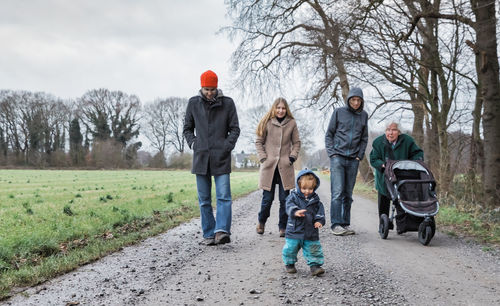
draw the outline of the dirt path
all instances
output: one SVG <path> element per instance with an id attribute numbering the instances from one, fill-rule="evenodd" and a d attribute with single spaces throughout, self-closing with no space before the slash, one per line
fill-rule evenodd
<path id="1" fill-rule="evenodd" d="M 2 303 L 6 305 L 64 305 L 74 303 L 82 305 L 273 305 L 283 304 L 310 305 L 380 305 L 384 304 L 415 305 L 500 305 L 500 257 L 482 252 L 479 246 L 464 243 L 438 232 L 428 247 L 421 246 L 414 232 L 399 236 L 392 230 L 387 240 L 381 240 L 377 233 L 376 203 L 356 196 L 353 206 L 353 227 L 358 231 L 356 236 L 336 237 L 330 234 L 328 225 L 320 232 L 325 258 L 325 276 L 312 278 L 301 254 L 297 263 L 298 273 L 294 275 L 285 274 L 281 259 L 281 250 L 284 241 L 277 234 L 277 206 L 275 203 L 264 236 L 257 235 L 254 229 L 260 201 L 260 192 L 256 192 L 234 202 L 233 212 L 232 243 L 226 245 L 211 247 L 197 245 L 201 238 L 199 218 L 184 224 L 168 232 L 121 251 L 29 290 Z M 329 202 L 328 183 L 323 183 L 319 192 L 328 214 Z"/>

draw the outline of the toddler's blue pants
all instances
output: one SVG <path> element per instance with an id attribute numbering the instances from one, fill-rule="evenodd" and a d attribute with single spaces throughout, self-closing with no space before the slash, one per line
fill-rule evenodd
<path id="1" fill-rule="evenodd" d="M 295 239 L 285 238 L 285 244 L 282 251 L 282 257 L 285 265 L 289 265 L 297 263 L 297 256 L 298 252 L 302 247 L 303 251 L 303 255 L 306 261 L 308 266 L 320 266 L 324 264 L 324 258 L 322 248 L 319 240 L 314 241 L 308 240 Z"/>

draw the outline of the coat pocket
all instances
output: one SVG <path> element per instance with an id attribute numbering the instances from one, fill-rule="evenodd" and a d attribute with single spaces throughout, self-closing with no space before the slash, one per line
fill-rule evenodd
<path id="1" fill-rule="evenodd" d="M 231 153 L 230 151 L 220 150 L 214 150 L 212 154 L 211 155 L 211 164 L 213 165 L 212 170 L 215 170 L 224 169 L 228 167 L 230 168 L 231 162 Z"/>
<path id="2" fill-rule="evenodd" d="M 192 145 L 193 146 L 191 146 L 193 151 L 196 151 L 196 143 L 197 141 L 196 140 L 198 139 L 194 138 Z"/>

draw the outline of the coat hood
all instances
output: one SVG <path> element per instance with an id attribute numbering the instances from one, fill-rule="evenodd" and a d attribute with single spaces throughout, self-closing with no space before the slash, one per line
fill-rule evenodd
<path id="1" fill-rule="evenodd" d="M 361 88 L 357 87 L 353 87 L 349 92 L 346 100 L 346 104 L 350 111 L 357 113 L 361 113 L 363 111 L 364 105 L 364 101 L 363 92 Z M 354 97 L 356 96 L 360 97 L 362 101 L 360 107 L 356 110 L 352 109 L 349 103 L 350 98 Z"/>
<path id="2" fill-rule="evenodd" d="M 302 169 L 298 174 L 296 178 L 296 183 L 295 181 L 296 188 L 296 192 L 303 197 L 304 197 L 303 193 L 300 190 L 300 188 L 298 184 L 300 177 L 306 174 L 312 174 L 315 178 L 317 182 L 317 184 L 315 188 L 314 187 L 314 192 L 319 188 L 320 184 L 320 180 L 318 176 L 311 170 L 307 169 Z"/>

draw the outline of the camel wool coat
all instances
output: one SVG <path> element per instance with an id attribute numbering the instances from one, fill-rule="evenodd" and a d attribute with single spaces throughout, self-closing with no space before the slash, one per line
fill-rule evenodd
<path id="1" fill-rule="evenodd" d="M 266 160 L 260 164 L 260 171 L 259 188 L 270 191 L 272 186 L 274 172 L 277 166 L 280 175 L 284 190 L 290 190 L 295 188 L 295 178 L 293 164 L 291 164 L 289 157 L 293 157 L 296 160 L 298 156 L 301 144 L 298 129 L 295 120 L 287 116 L 280 124 L 276 117 L 268 121 L 265 132 L 263 136 L 257 136 L 255 143 L 259 160 Z"/>

